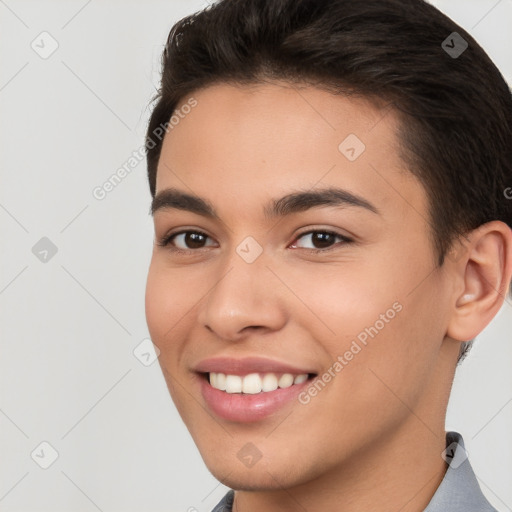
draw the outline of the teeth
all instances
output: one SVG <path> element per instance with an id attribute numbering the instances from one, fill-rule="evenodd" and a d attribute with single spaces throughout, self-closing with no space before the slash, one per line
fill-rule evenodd
<path id="1" fill-rule="evenodd" d="M 306 381 L 308 377 L 308 375 L 306 374 L 302 374 L 296 376 L 293 383 L 296 384 L 300 384 Z"/>
<path id="2" fill-rule="evenodd" d="M 241 393 L 242 391 L 242 379 L 240 376 L 234 375 L 226 375 L 226 387 L 225 391 L 228 393 Z"/>
<path id="3" fill-rule="evenodd" d="M 221 373 L 216 373 L 213 372 L 209 373 L 209 381 L 212 386 L 213 387 L 220 390 L 226 390 L 226 375 Z"/>
<path id="4" fill-rule="evenodd" d="M 293 375 L 289 374 L 283 374 L 280 378 L 278 382 L 278 386 L 281 388 L 285 388 L 289 387 L 293 385 L 294 379 Z"/>
<path id="5" fill-rule="evenodd" d="M 262 381 L 260 377 L 257 373 L 253 373 L 243 377 L 242 388 L 242 393 L 255 394 L 260 393 L 262 389 Z"/>
<path id="6" fill-rule="evenodd" d="M 257 394 L 261 392 L 267 392 L 276 390 L 278 388 L 287 388 L 295 384 L 300 384 L 304 382 L 308 379 L 308 374 L 293 375 L 288 373 L 282 374 L 279 378 L 273 373 L 267 373 L 262 376 L 257 373 L 253 373 L 243 376 L 211 372 L 209 374 L 209 383 L 216 389 L 221 390 L 231 394 L 236 393 L 253 394 Z"/>
<path id="7" fill-rule="evenodd" d="M 276 390 L 278 387 L 278 380 L 275 374 L 271 373 L 267 373 L 269 374 L 265 374 L 262 380 L 262 391 L 267 392 Z"/>
<path id="8" fill-rule="evenodd" d="M 216 384 L 217 385 L 213 386 L 220 390 L 226 390 L 226 375 L 222 373 L 218 373 L 216 379 Z"/>

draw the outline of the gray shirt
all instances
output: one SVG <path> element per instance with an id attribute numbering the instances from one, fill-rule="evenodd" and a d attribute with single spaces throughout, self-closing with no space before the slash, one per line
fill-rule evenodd
<path id="1" fill-rule="evenodd" d="M 445 460 L 450 463 L 443 479 L 426 508 L 423 512 L 497 512 L 486 499 L 481 490 L 466 454 L 462 436 L 456 432 L 446 432 L 446 445 Z M 230 490 L 211 512 L 231 512 L 234 498 L 234 491 Z"/>

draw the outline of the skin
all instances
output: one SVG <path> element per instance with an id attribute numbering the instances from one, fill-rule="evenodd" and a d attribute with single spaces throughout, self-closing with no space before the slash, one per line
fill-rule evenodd
<path id="1" fill-rule="evenodd" d="M 160 351 L 159 361 L 171 395 L 210 472 L 226 485 L 236 490 L 234 510 L 243 511 L 423 511 L 442 480 L 447 467 L 441 455 L 445 447 L 445 413 L 461 341 L 474 338 L 501 308 L 512 273 L 512 233 L 506 224 L 494 220 L 469 234 L 464 247 L 437 269 L 429 234 L 426 191 L 400 160 L 397 136 L 398 120 L 393 112 L 361 98 L 335 96 L 314 87 L 272 82 L 249 87 L 220 84 L 194 92 L 198 105 L 165 136 L 157 174 L 156 193 L 171 187 L 206 198 L 218 212 L 220 221 L 177 209 L 164 209 L 154 212 L 155 240 L 185 228 L 207 234 L 199 250 L 179 237 L 173 242 L 189 254 L 178 254 L 155 243 L 147 281 L 145 314 L 152 340 Z M 314 369 L 319 375 L 328 370 L 362 330 L 374 324 L 397 300 L 403 308 L 306 406 L 295 401 L 272 416 L 251 424 L 229 422 L 210 413 L 201 395 L 194 367 L 201 359 L 219 355 L 237 357 L 258 355 Z M 356 207 L 323 206 L 268 221 L 262 211 L 268 201 L 299 189 L 308 190 L 330 185 L 340 187 L 362 196 L 379 210 L 378 214 Z M 355 240 L 349 244 L 334 238 L 329 252 L 313 254 L 314 241 L 307 231 L 331 230 Z M 352 163 L 337 148 L 348 134 L 357 134 L 367 149 Z M 261 255 L 250 265 L 236 253 L 236 247 L 249 235 L 264 249 Z M 246 467 L 236 455 L 245 444 L 252 442 L 263 456 L 253 467 Z"/>

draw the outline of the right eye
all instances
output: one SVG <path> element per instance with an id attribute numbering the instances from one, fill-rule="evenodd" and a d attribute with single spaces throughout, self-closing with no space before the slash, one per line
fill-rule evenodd
<path id="1" fill-rule="evenodd" d="M 204 233 L 199 231 L 187 230 L 189 231 L 182 231 L 165 236 L 165 237 L 157 242 L 158 246 L 167 247 L 173 251 L 184 253 L 189 253 L 197 249 L 201 249 L 205 247 L 204 242 L 210 237 Z"/>

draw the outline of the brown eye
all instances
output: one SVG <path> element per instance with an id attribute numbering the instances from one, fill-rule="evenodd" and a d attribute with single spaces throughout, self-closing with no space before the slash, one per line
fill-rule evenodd
<path id="1" fill-rule="evenodd" d="M 315 231 L 310 231 L 299 236 L 296 240 L 305 239 L 309 239 L 313 247 L 299 247 L 310 250 L 320 252 L 324 252 L 333 248 L 333 244 L 336 245 L 336 239 L 341 240 L 341 245 L 352 242 L 352 240 L 344 236 L 334 232 L 317 230 Z"/>
<path id="2" fill-rule="evenodd" d="M 168 236 L 161 241 L 158 245 L 165 246 L 171 246 L 180 251 L 184 251 L 206 248 L 205 242 L 210 238 L 204 233 L 196 231 L 183 231 Z"/>
<path id="3" fill-rule="evenodd" d="M 181 236 L 183 237 L 182 241 L 188 248 L 195 249 L 203 247 L 205 242 L 206 236 L 200 233 L 192 232 L 188 232 L 177 236 L 179 237 Z"/>

